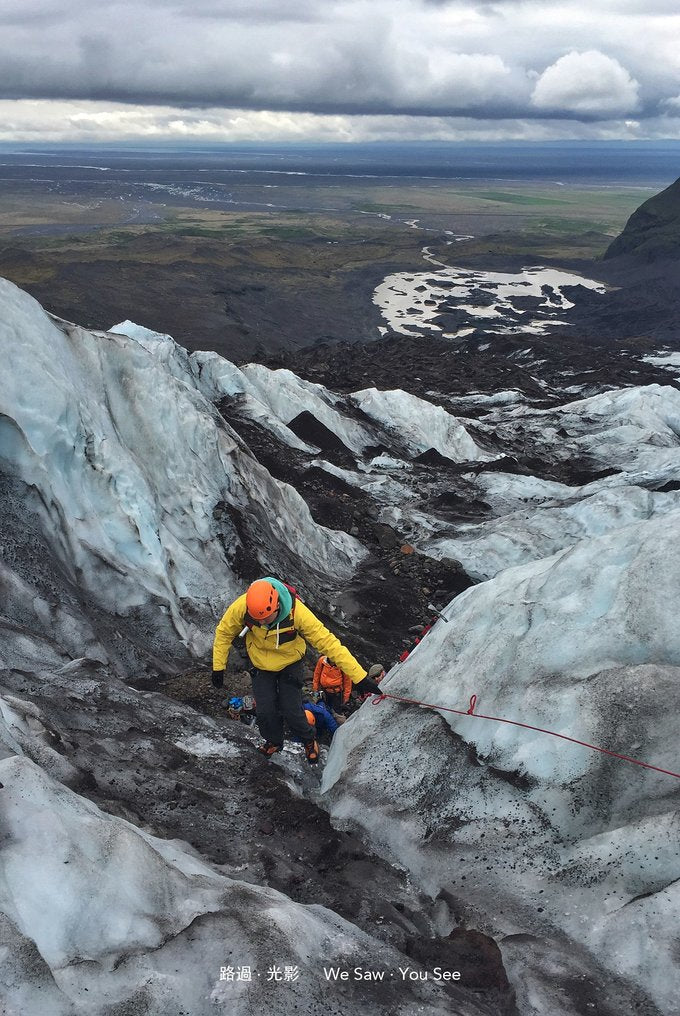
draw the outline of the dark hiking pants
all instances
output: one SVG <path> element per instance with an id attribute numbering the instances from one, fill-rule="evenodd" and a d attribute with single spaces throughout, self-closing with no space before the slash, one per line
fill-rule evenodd
<path id="1" fill-rule="evenodd" d="M 256 702 L 257 723 L 261 734 L 267 741 L 282 746 L 284 742 L 284 720 L 293 736 L 305 743 L 315 738 L 315 732 L 308 722 L 302 707 L 302 686 L 304 682 L 303 662 L 298 661 L 277 672 L 266 671 L 255 668 L 251 671 L 253 691 Z"/>

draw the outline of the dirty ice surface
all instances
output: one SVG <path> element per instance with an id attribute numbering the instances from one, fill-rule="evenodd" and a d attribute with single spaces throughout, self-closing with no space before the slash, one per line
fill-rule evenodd
<path id="1" fill-rule="evenodd" d="M 680 956 L 677 951 L 677 915 L 680 902 L 680 780 L 533 730 L 466 715 L 422 709 L 389 700 L 359 712 L 335 736 L 321 787 L 336 822 L 363 830 L 434 895 L 447 892 L 461 910 L 472 907 L 480 928 L 500 940 L 522 933 L 551 946 L 556 973 L 577 959 L 580 976 L 596 976 L 605 997 L 603 973 L 631 979 L 667 1015 L 677 1013 Z M 680 710 L 680 627 L 676 621 L 680 575 L 680 507 L 661 516 L 645 517 L 605 536 L 585 537 L 552 556 L 500 572 L 495 578 L 467 590 L 449 604 L 445 616 L 381 685 L 385 692 L 465 711 L 472 694 L 478 695 L 476 713 L 522 721 L 678 772 L 677 717 Z M 530 993 L 520 998 L 520 1012 L 534 1013 Z M 630 1001 L 618 1011 L 637 1011 Z"/>
<path id="2" fill-rule="evenodd" d="M 524 444 L 549 460 L 580 461 L 584 457 L 610 474 L 576 487 L 500 471 L 467 477 L 479 496 L 490 508 L 488 516 L 472 521 L 441 527 L 434 537 L 417 541 L 420 550 L 437 558 L 457 558 L 475 579 L 487 579 L 508 567 L 547 556 L 586 537 L 602 535 L 644 519 L 668 513 L 680 505 L 680 391 L 670 386 L 653 384 L 610 391 L 550 409 L 516 408 L 495 410 L 477 426 L 492 439 Z"/>
<path id="3" fill-rule="evenodd" d="M 216 1011 L 245 1016 L 254 1011 L 288 1013 L 326 1011 L 329 988 L 323 977 L 323 964 L 350 966 L 367 961 L 390 969 L 403 960 L 399 954 L 322 906 L 301 906 L 275 890 L 228 878 L 181 841 L 158 838 L 74 793 L 29 758 L 6 747 L 0 763 L 2 840 L 0 847 L 0 1011 L 17 1016 L 105 1016 L 122 1011 L 171 1016 L 209 1016 Z M 426 1016 L 445 1016 L 447 1001 L 425 987 L 412 1001 Z M 344 1001 L 347 1014 L 365 1013 L 359 988 L 351 988 Z M 395 996 L 374 1009 L 385 1016 L 396 1009 Z M 467 1016 L 486 1016 L 473 1002 L 460 1011 Z M 275 964 L 283 975 L 275 981 L 265 975 Z M 0 719 L 0 743 L 11 740 Z M 299 972 L 281 984 L 285 970 Z M 229 969 L 240 976 L 221 977 L 221 971 Z M 246 967 L 249 979 L 240 977 Z"/>

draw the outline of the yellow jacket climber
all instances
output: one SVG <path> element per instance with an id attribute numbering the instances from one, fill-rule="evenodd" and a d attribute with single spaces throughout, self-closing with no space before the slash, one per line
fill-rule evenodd
<path id="1" fill-rule="evenodd" d="M 247 654 L 253 666 L 252 676 L 259 730 L 266 739 L 260 750 L 268 757 L 283 747 L 285 719 L 294 736 L 303 741 L 308 761 L 318 762 L 318 745 L 302 708 L 301 690 L 304 680 L 302 661 L 306 651 L 306 640 L 318 651 L 331 657 L 359 688 L 360 692 L 379 693 L 379 688 L 349 651 L 296 596 L 294 589 L 271 576 L 252 582 L 246 593 L 237 598 L 226 610 L 216 629 L 213 650 L 213 685 L 221 688 L 231 645 L 237 636 L 244 634 Z"/>
<path id="2" fill-rule="evenodd" d="M 213 650 L 213 671 L 223 671 L 226 666 L 230 649 L 234 640 L 246 628 L 245 645 L 248 656 L 253 665 L 259 669 L 276 672 L 303 658 L 306 651 L 306 640 L 317 650 L 332 658 L 356 684 L 367 676 L 367 672 L 341 643 L 299 599 L 295 599 L 292 611 L 293 596 L 284 585 L 290 606 L 286 616 L 272 626 L 248 616 L 246 593 L 242 595 L 228 607 L 216 628 Z M 280 600 L 285 598 L 279 592 Z"/>

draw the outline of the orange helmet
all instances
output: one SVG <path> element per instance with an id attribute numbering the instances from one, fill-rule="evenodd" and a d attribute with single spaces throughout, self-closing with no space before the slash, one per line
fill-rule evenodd
<path id="1" fill-rule="evenodd" d="M 316 718 L 313 712 L 308 709 L 304 710 L 307 720 L 312 727 L 315 727 Z"/>
<path id="2" fill-rule="evenodd" d="M 272 622 L 277 617 L 279 609 L 279 594 L 273 585 L 265 579 L 253 581 L 246 593 L 246 607 L 248 615 L 254 620 L 266 624 Z"/>

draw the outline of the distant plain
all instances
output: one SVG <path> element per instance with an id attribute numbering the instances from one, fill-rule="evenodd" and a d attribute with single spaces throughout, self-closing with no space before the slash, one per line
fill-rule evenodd
<path id="1" fill-rule="evenodd" d="M 377 338 L 384 322 L 372 296 L 388 273 L 424 270 L 423 247 L 444 264 L 515 268 L 536 263 L 577 269 L 599 258 L 635 208 L 678 176 L 680 144 L 662 146 L 485 146 L 357 146 L 174 150 L 170 149 L 0 149 L 0 273 L 29 291 L 54 314 L 102 330 L 126 318 L 172 335 L 190 349 L 211 348 L 239 361 L 269 351 L 337 340 L 355 342 Z"/>

